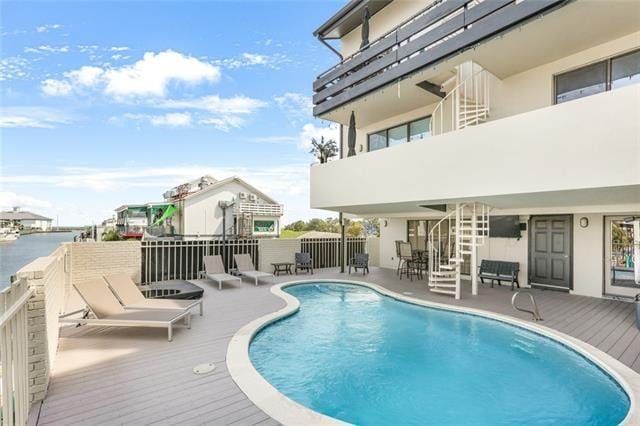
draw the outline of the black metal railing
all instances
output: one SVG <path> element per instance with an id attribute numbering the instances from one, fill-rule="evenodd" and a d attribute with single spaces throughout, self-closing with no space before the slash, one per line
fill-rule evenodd
<path id="1" fill-rule="evenodd" d="M 314 268 L 327 268 L 340 266 L 342 255 L 342 246 L 340 238 L 311 238 L 307 239 L 303 238 L 301 241 L 301 251 L 310 254 L 312 258 Z M 366 252 L 367 239 L 364 237 L 351 237 L 347 239 L 347 260 L 352 257 L 356 253 L 362 253 Z"/>
<path id="2" fill-rule="evenodd" d="M 455 53 L 475 45 L 479 42 L 563 3 L 568 0 L 442 0 L 430 6 L 330 69 L 318 76 L 313 85 L 314 116 L 320 115 L 403 77 L 417 70 L 434 64 Z"/>

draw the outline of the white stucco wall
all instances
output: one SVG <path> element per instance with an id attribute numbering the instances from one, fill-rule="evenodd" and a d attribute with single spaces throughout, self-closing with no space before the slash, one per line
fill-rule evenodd
<path id="1" fill-rule="evenodd" d="M 601 297 L 603 293 L 603 266 L 604 257 L 603 246 L 604 230 L 603 221 L 604 215 L 600 214 L 575 214 L 573 221 L 573 273 L 574 289 L 572 293 L 586 296 Z M 589 223 L 588 228 L 581 228 L 579 223 L 581 217 L 588 217 Z"/>
<path id="2" fill-rule="evenodd" d="M 398 260 L 396 256 L 395 241 L 400 240 L 406 241 L 407 237 L 407 219 L 386 219 L 380 218 L 380 241 L 379 245 L 380 267 L 395 269 L 398 265 Z M 386 220 L 387 226 L 384 225 Z"/>

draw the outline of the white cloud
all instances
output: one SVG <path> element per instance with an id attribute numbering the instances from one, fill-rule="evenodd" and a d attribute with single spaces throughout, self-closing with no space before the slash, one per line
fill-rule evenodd
<path id="1" fill-rule="evenodd" d="M 166 95 L 168 86 L 172 83 L 198 84 L 205 82 L 217 82 L 220 77 L 220 71 L 218 67 L 189 56 L 170 50 L 157 53 L 149 52 L 145 53 L 142 59 L 132 64 L 119 67 L 96 67 L 84 66 L 79 69 L 65 73 L 63 79 L 56 81 L 62 81 L 72 86 L 75 90 L 77 86 L 90 86 L 100 89 L 105 93 L 119 99 L 134 97 L 162 97 Z"/>
<path id="2" fill-rule="evenodd" d="M 65 73 L 65 77 L 70 81 L 74 81 L 83 86 L 93 86 L 97 84 L 104 75 L 104 71 L 102 68 L 93 66 L 83 66 L 79 69 Z"/>
<path id="3" fill-rule="evenodd" d="M 0 210 L 8 210 L 14 207 L 20 207 L 25 210 L 32 209 L 48 208 L 52 206 L 50 202 L 26 195 L 21 195 L 8 191 L 0 191 Z"/>
<path id="4" fill-rule="evenodd" d="M 71 122 L 70 118 L 58 111 L 46 108 L 32 107 L 9 107 L 0 109 L 0 128 L 52 128 L 59 124 L 66 124 Z"/>
<path id="5" fill-rule="evenodd" d="M 137 121 L 144 121 L 156 126 L 181 127 L 186 127 L 192 125 L 192 116 L 188 113 L 182 112 L 180 113 L 169 113 L 162 115 L 136 114 L 128 113 L 124 114 L 122 118 Z M 116 122 L 120 121 L 120 119 L 116 117 L 112 117 L 109 121 Z"/>
<path id="6" fill-rule="evenodd" d="M 285 113 L 295 126 L 302 121 L 307 120 L 313 117 L 312 113 L 313 105 L 311 97 L 302 94 L 300 93 L 288 92 L 274 98 L 276 103 Z"/>
<path id="7" fill-rule="evenodd" d="M 262 136 L 260 137 L 256 137 L 245 139 L 250 142 L 260 143 L 283 144 L 296 144 L 299 140 L 299 136 Z"/>
<path id="8" fill-rule="evenodd" d="M 319 141 L 322 136 L 326 140 L 332 139 L 337 142 L 339 142 L 339 125 L 335 123 L 331 123 L 326 126 L 317 126 L 312 123 L 306 123 L 303 127 L 299 135 L 298 147 L 302 149 L 310 149 L 311 145 L 311 139 L 314 138 Z"/>
<path id="9" fill-rule="evenodd" d="M 115 47 L 111 47 L 109 50 L 113 52 L 118 52 L 129 51 L 130 49 L 129 47 L 123 46 L 114 46 Z"/>
<path id="10" fill-rule="evenodd" d="M 98 45 L 78 45 L 77 47 L 80 52 L 83 53 L 93 53 L 97 51 L 99 47 Z"/>
<path id="11" fill-rule="evenodd" d="M 117 96 L 156 96 L 161 97 L 165 96 L 168 84 L 175 81 L 191 84 L 196 84 L 207 81 L 216 82 L 220 79 L 220 72 L 218 67 L 189 56 L 183 55 L 177 52 L 169 50 L 155 54 L 151 52 L 144 53 L 143 59 L 131 65 L 107 70 L 104 75 L 107 83 L 105 93 Z"/>
<path id="12" fill-rule="evenodd" d="M 281 54 L 268 55 L 246 52 L 245 52 L 236 57 L 232 58 L 218 59 L 212 62 L 218 65 L 228 68 L 233 69 L 256 66 L 264 66 L 270 68 L 278 68 L 278 65 L 284 63 L 289 62 L 289 60 L 285 55 Z"/>
<path id="13" fill-rule="evenodd" d="M 166 108 L 184 108 L 201 110 L 221 114 L 249 114 L 267 105 L 264 101 L 243 96 L 237 96 L 229 98 L 222 98 L 216 95 L 202 97 L 191 99 L 169 99 L 158 104 L 159 107 Z"/>
<path id="14" fill-rule="evenodd" d="M 26 47 L 23 49 L 25 53 L 68 53 L 70 50 L 69 46 L 57 46 L 45 45 L 41 45 L 37 47 Z"/>
<path id="15" fill-rule="evenodd" d="M 239 128 L 246 122 L 242 117 L 231 115 L 224 116 L 204 118 L 199 120 L 199 124 L 208 125 L 212 126 L 217 129 L 226 132 L 228 132 L 234 128 Z"/>
<path id="16" fill-rule="evenodd" d="M 59 24 L 47 24 L 40 26 L 36 27 L 36 31 L 39 33 L 49 32 L 51 30 L 59 29 L 63 28 L 63 25 Z"/>
<path id="17" fill-rule="evenodd" d="M 41 89 L 44 94 L 50 96 L 64 96 L 68 95 L 72 92 L 73 88 L 69 82 L 63 80 L 47 79 L 41 83 Z"/>
<path id="18" fill-rule="evenodd" d="M 24 58 L 15 56 L 16 57 L 8 57 L 0 59 L 0 81 L 27 77 L 29 74 L 30 65 L 28 61 Z"/>

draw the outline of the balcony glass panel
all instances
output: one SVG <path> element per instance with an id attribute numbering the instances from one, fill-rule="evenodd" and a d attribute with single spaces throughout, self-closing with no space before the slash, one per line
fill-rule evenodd
<path id="1" fill-rule="evenodd" d="M 640 83 L 640 50 L 613 59 L 611 63 L 611 87 L 616 88 L 623 87 L 631 84 Z"/>
<path id="2" fill-rule="evenodd" d="M 607 62 L 604 61 L 590 65 L 562 74 L 556 76 L 556 103 L 561 103 L 573 100 L 603 92 L 607 90 Z"/>
<path id="3" fill-rule="evenodd" d="M 393 146 L 408 142 L 407 141 L 407 125 L 403 125 L 393 128 L 389 129 L 388 136 L 389 146 Z"/>
<path id="4" fill-rule="evenodd" d="M 430 121 L 431 117 L 428 117 L 423 119 L 415 121 L 410 123 L 409 128 L 409 141 L 416 141 L 425 139 L 430 136 L 431 136 L 429 126 Z"/>
<path id="5" fill-rule="evenodd" d="M 369 147 L 368 150 L 373 151 L 387 147 L 387 139 L 386 130 L 381 132 L 370 134 L 368 143 Z"/>

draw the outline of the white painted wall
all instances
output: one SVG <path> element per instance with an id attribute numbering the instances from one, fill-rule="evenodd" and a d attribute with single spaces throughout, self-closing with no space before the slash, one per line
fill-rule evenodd
<path id="1" fill-rule="evenodd" d="M 415 208 L 422 202 L 430 201 L 499 196 L 507 194 L 536 194 L 543 199 L 545 192 L 596 188 L 629 186 L 629 202 L 638 202 L 640 179 L 640 125 L 640 84 L 604 93 L 514 116 L 430 138 L 423 142 L 409 143 L 311 167 L 311 207 L 340 210 L 351 213 L 363 214 L 353 207 L 409 203 Z M 368 210 L 368 214 L 384 214 L 384 210 Z M 593 198 L 593 204 L 597 204 L 600 198 Z M 353 191 L 354 186 L 365 190 Z"/>
<path id="2" fill-rule="evenodd" d="M 393 269 L 397 268 L 398 260 L 396 256 L 395 241 L 400 240 L 406 241 L 407 237 L 407 219 L 384 219 L 380 218 L 380 242 L 379 246 L 380 260 L 380 267 Z M 385 221 L 387 222 L 387 226 L 384 225 Z"/>
<path id="3" fill-rule="evenodd" d="M 39 229 L 37 230 L 47 231 L 51 229 L 51 221 L 49 220 L 30 219 L 20 220 L 20 223 L 24 228 L 29 229 Z"/>
<path id="4" fill-rule="evenodd" d="M 572 293 L 586 296 L 601 297 L 603 293 L 603 265 L 604 255 L 603 248 L 604 228 L 603 221 L 604 215 L 600 214 L 575 214 L 573 220 L 573 273 L 574 289 Z M 588 217 L 589 223 L 588 228 L 581 228 L 579 223 L 581 217 Z"/>

